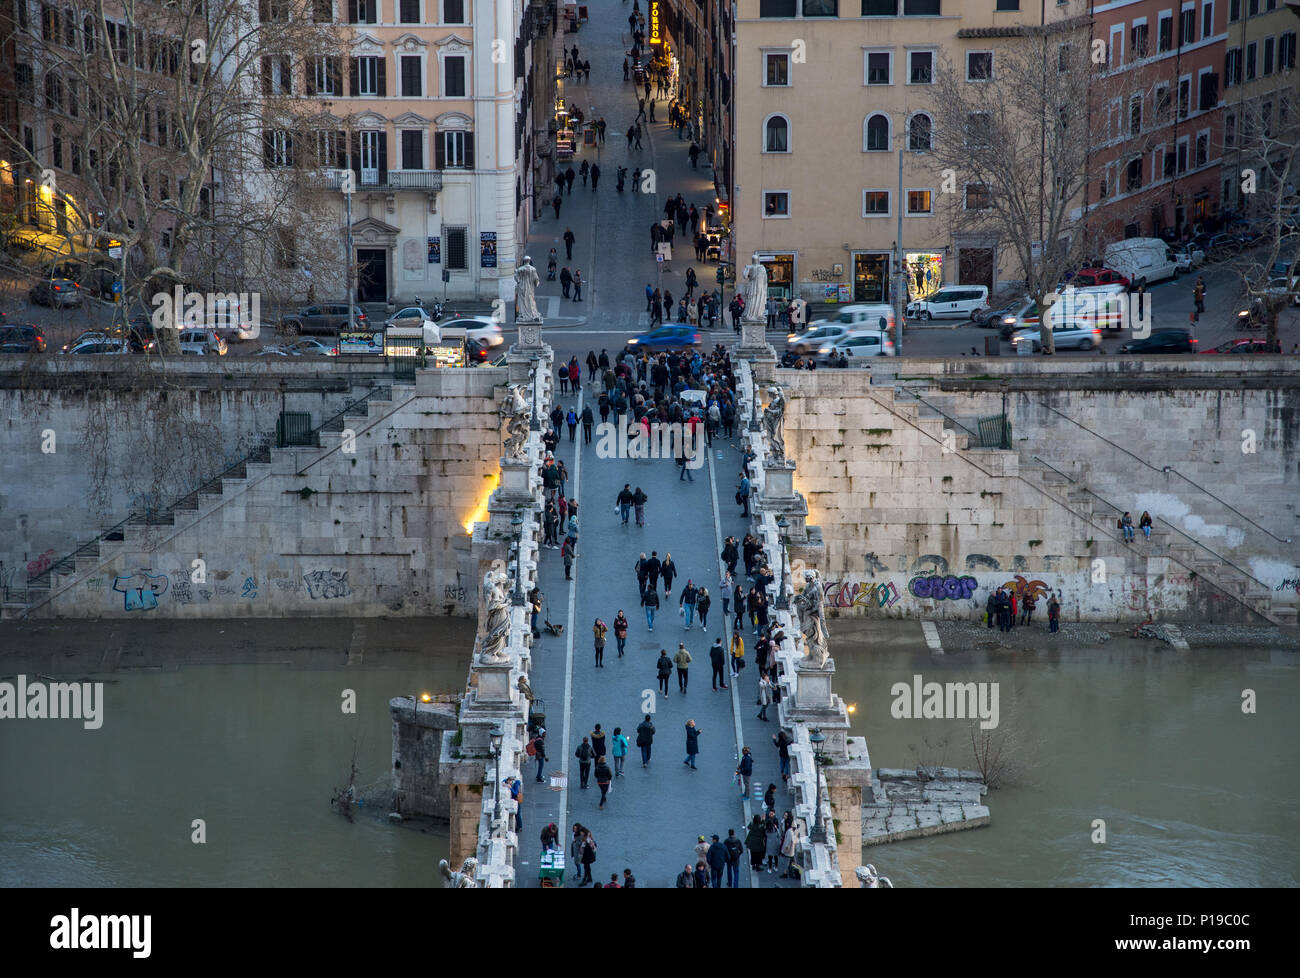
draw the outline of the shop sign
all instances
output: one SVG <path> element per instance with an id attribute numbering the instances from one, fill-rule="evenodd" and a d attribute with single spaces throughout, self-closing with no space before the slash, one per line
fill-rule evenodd
<path id="1" fill-rule="evenodd" d="M 649 43 L 652 45 L 662 45 L 663 43 L 660 4 L 659 0 L 651 0 L 649 7 L 650 8 L 649 25 Z"/>

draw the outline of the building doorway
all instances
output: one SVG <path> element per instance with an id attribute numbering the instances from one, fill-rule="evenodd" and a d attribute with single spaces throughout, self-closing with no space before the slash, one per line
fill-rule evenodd
<path id="1" fill-rule="evenodd" d="M 967 285 L 983 285 L 989 289 L 990 295 L 995 291 L 993 282 L 994 252 L 992 248 L 962 248 L 959 253 L 958 284 Z"/>
<path id="2" fill-rule="evenodd" d="M 890 257 L 888 253 L 854 253 L 853 258 L 854 281 L 853 286 L 853 300 L 857 303 L 876 303 L 888 301 L 887 271 L 889 266 Z"/>
<path id="3" fill-rule="evenodd" d="M 387 265 L 387 252 L 382 249 L 357 249 L 358 275 L 357 300 L 361 302 L 387 302 L 387 291 L 388 274 Z"/>

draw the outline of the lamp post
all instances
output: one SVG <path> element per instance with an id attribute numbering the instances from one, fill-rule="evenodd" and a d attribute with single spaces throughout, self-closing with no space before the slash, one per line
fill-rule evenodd
<path id="1" fill-rule="evenodd" d="M 519 607 L 523 606 L 525 602 L 521 581 L 522 567 L 522 532 L 523 520 L 520 513 L 517 509 L 511 523 L 515 531 L 515 565 L 514 586 L 511 599 L 512 606 Z"/>
<path id="2" fill-rule="evenodd" d="M 781 563 L 781 581 L 777 601 L 775 606 L 776 610 L 789 611 L 789 605 L 787 594 L 787 539 L 786 532 L 789 524 L 784 515 L 779 515 L 776 524 L 780 532 L 782 562 Z"/>
<path id="3" fill-rule="evenodd" d="M 500 725 L 495 725 L 489 733 L 491 748 L 495 761 L 495 771 L 494 808 L 493 819 L 494 823 L 499 823 L 501 818 L 500 799 L 500 764 L 501 750 L 504 732 Z"/>
<path id="4" fill-rule="evenodd" d="M 530 431 L 541 431 L 538 409 L 538 387 L 540 356 L 534 353 L 529 360 L 532 371 L 532 406 L 530 425 Z"/>
<path id="5" fill-rule="evenodd" d="M 816 772 L 816 789 L 814 803 L 814 822 L 809 839 L 812 843 L 825 843 L 827 839 L 826 830 L 821 817 L 820 803 L 821 797 L 821 780 L 822 748 L 825 738 L 817 727 L 810 731 L 809 739 L 813 746 Z"/>

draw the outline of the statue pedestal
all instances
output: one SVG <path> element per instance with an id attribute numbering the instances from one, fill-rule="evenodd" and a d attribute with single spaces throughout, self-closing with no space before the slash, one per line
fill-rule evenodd
<path id="1" fill-rule="evenodd" d="M 508 380 L 512 384 L 521 384 L 529 386 L 526 396 L 532 402 L 534 357 L 538 358 L 538 366 L 549 374 L 549 367 L 553 357 L 553 350 L 544 344 L 533 346 L 525 346 L 518 342 L 509 348 L 507 355 Z M 539 383 L 538 388 L 540 394 L 545 392 L 544 384 Z M 540 325 L 538 336 L 540 340 Z"/>
<path id="2" fill-rule="evenodd" d="M 744 359 L 769 360 L 776 363 L 776 351 L 766 340 L 766 318 L 754 319 L 747 318 L 748 309 L 741 319 L 741 341 L 735 352 L 736 356 Z"/>
<path id="3" fill-rule="evenodd" d="M 516 319 L 515 323 L 518 334 L 518 339 L 511 352 L 516 349 L 524 351 L 540 353 L 545 345 L 542 340 L 542 333 L 543 321 L 540 317 L 533 319 Z"/>
<path id="4" fill-rule="evenodd" d="M 501 473 L 500 483 L 493 495 L 493 507 L 511 508 L 519 506 L 531 507 L 535 501 L 532 490 L 531 481 L 532 470 L 530 461 L 526 458 L 520 459 L 502 457 L 500 461 Z"/>
<path id="5" fill-rule="evenodd" d="M 796 674 L 798 678 L 794 707 L 796 711 L 815 710 L 828 710 L 832 708 L 833 702 L 831 687 L 836 668 L 833 659 L 828 659 L 823 667 L 817 668 L 806 665 L 801 661 L 796 664 Z"/>
<path id="6" fill-rule="evenodd" d="M 478 676 L 477 702 L 486 706 L 507 706 L 513 703 L 513 688 L 510 682 L 510 678 L 513 666 L 509 659 L 501 663 L 487 663 L 479 660 L 473 665 Z"/>
<path id="7" fill-rule="evenodd" d="M 764 497 L 773 500 L 794 500 L 796 496 L 793 487 L 793 475 L 796 468 L 796 463 L 787 459 L 783 461 L 763 461 L 763 467 L 765 475 L 764 490 Z"/>

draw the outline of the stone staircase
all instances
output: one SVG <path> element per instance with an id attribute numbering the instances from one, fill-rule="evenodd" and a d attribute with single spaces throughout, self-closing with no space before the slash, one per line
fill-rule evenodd
<path id="1" fill-rule="evenodd" d="M 944 429 L 955 432 L 955 447 L 988 473 L 1018 478 L 1087 524 L 1093 539 L 1108 539 L 1131 555 L 1134 571 L 1149 558 L 1167 558 L 1224 595 L 1277 626 L 1297 625 L 1297 607 L 1293 602 L 1277 601 L 1266 585 L 1221 557 L 1193 537 L 1173 529 L 1153 529 L 1149 540 L 1139 535 L 1133 544 L 1125 543 L 1115 522 L 1124 511 L 1026 450 L 968 447 L 977 440 L 978 416 L 962 412 L 969 398 L 939 391 L 928 381 L 896 381 L 893 389 L 873 389 L 870 396 L 889 395 L 891 412 L 912 420 L 920 430 L 942 441 Z M 1147 615 L 1154 620 L 1160 611 L 1147 603 Z"/>
<path id="2" fill-rule="evenodd" d="M 379 424 L 415 398 L 415 385 L 411 383 L 374 388 L 311 431 L 315 445 L 276 447 L 274 433 L 264 435 L 261 443 L 246 457 L 165 508 L 146 514 L 134 513 L 50 566 L 46 572 L 28 581 L 24 600 L 13 594 L 0 607 L 0 619 L 28 618 L 63 593 L 111 564 L 120 554 L 155 548 L 214 515 L 273 473 L 300 474 L 341 449 L 345 430 L 351 428 L 356 436 Z"/>

